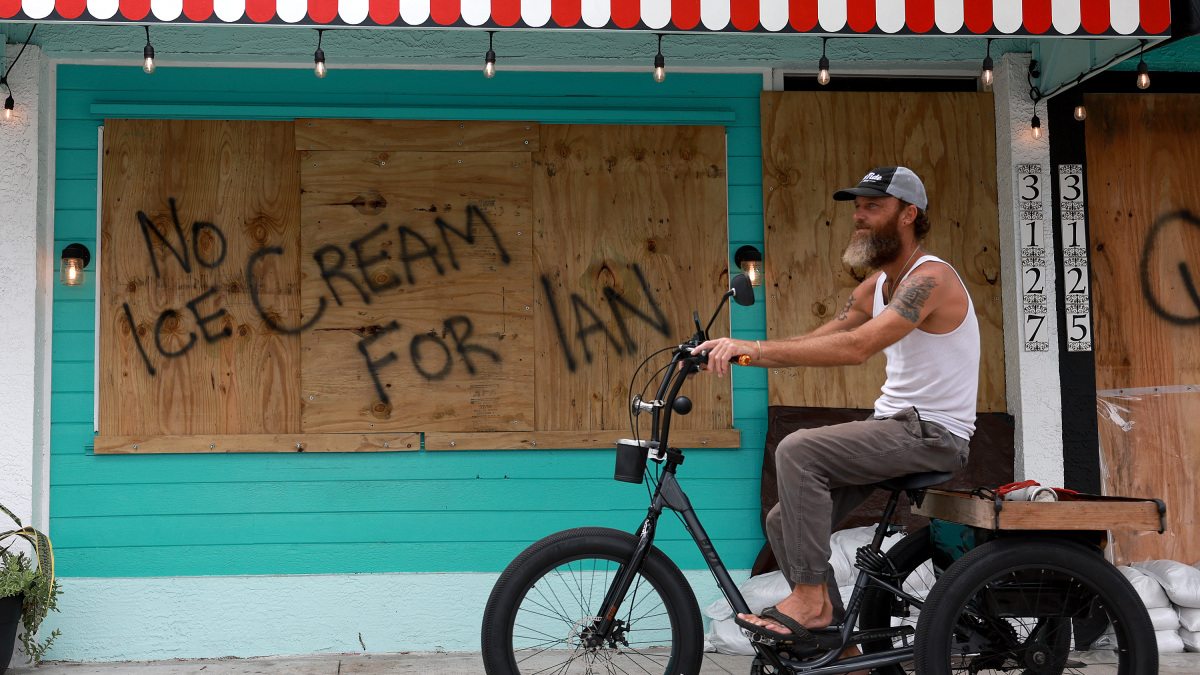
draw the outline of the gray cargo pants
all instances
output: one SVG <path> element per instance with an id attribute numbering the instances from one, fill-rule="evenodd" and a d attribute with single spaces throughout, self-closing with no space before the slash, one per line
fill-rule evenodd
<path id="1" fill-rule="evenodd" d="M 917 410 L 910 407 L 889 418 L 865 420 L 794 432 L 780 442 L 776 451 L 779 503 L 767 514 L 766 527 L 772 550 L 790 585 L 828 583 L 836 623 L 841 621 L 843 607 L 830 564 L 830 536 L 832 529 L 870 496 L 876 482 L 912 473 L 935 471 L 953 472 L 967 465 L 968 441 L 956 436 L 939 424 L 920 420 Z"/>

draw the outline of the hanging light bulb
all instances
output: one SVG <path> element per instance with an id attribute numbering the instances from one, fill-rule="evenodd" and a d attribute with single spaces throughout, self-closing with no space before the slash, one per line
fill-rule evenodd
<path id="1" fill-rule="evenodd" d="M 982 87 L 984 91 L 991 91 L 994 77 L 993 70 L 993 61 L 990 55 L 990 44 L 992 40 L 990 37 L 987 41 L 987 51 L 982 66 L 982 72 L 981 77 Z"/>
<path id="2" fill-rule="evenodd" d="M 1077 121 L 1081 121 L 1085 120 L 1086 116 L 1086 109 L 1084 105 L 1080 104 L 1075 107 L 1074 112 L 1074 117 Z"/>
<path id="3" fill-rule="evenodd" d="M 150 42 L 149 29 L 148 25 L 144 26 L 146 33 L 146 38 L 147 42 L 143 52 L 144 57 L 143 70 L 148 74 L 152 74 L 155 70 L 156 67 L 154 61 L 155 52 L 153 47 Z"/>
<path id="4" fill-rule="evenodd" d="M 1035 112 L 1031 121 L 1031 129 L 1034 140 L 1038 140 L 1042 137 L 1042 132 L 1040 119 Z"/>
<path id="5" fill-rule="evenodd" d="M 11 120 L 13 116 L 15 104 L 13 97 L 10 95 L 5 99 L 3 117 L 5 121 Z"/>
<path id="6" fill-rule="evenodd" d="M 314 64 L 315 62 L 314 73 L 317 78 L 323 78 L 327 75 L 327 70 L 324 52 L 321 47 L 322 38 L 324 29 L 318 29 L 318 45 L 314 55 Z"/>
<path id="7" fill-rule="evenodd" d="M 829 60 L 826 55 L 826 45 L 828 38 L 823 38 L 822 49 L 822 55 L 819 61 L 819 71 L 817 80 L 820 85 L 828 85 L 830 81 L 829 66 Z"/>
<path id="8" fill-rule="evenodd" d="M 1150 66 L 1146 66 L 1146 58 L 1138 58 L 1138 89 L 1150 89 Z M 1141 48 L 1142 56 L 1145 56 L 1146 50 L 1146 40 L 1141 40 Z"/>
<path id="9" fill-rule="evenodd" d="M 654 80 L 657 82 L 663 82 L 666 76 L 665 69 L 665 59 L 661 49 L 662 39 L 663 35 L 658 33 L 658 51 L 654 60 Z"/>
<path id="10" fill-rule="evenodd" d="M 489 48 L 485 56 L 484 76 L 488 78 L 493 78 L 496 72 L 496 68 L 495 64 L 496 60 L 496 55 L 493 49 L 493 43 L 494 31 L 489 31 Z"/>

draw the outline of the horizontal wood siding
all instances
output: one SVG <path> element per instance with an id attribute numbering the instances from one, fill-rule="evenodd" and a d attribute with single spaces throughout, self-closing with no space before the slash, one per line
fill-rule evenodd
<path id="1" fill-rule="evenodd" d="M 96 577 L 393 572 L 498 572 L 531 541 L 563 528 L 595 524 L 633 531 L 645 514 L 646 488 L 612 481 L 612 450 L 467 451 L 328 454 L 97 455 L 93 453 L 95 266 L 82 289 L 55 285 L 51 429 L 51 524 L 59 575 Z M 477 72 L 338 70 L 317 81 L 308 69 L 162 68 L 149 77 L 135 67 L 64 65 L 58 67 L 55 217 L 56 248 L 78 241 L 95 251 L 97 131 L 104 117 L 159 117 L 150 105 L 186 111 L 189 104 L 204 104 L 201 115 L 226 119 L 294 119 L 322 106 L 321 116 L 363 117 L 363 110 L 452 110 L 471 120 L 487 109 L 492 119 L 547 122 L 693 124 L 702 116 L 727 127 L 729 191 L 729 254 L 746 243 L 762 247 L 761 154 L 759 124 L 760 75 L 673 75 L 659 85 L 646 73 L 507 73 L 488 81 Z M 692 450 L 679 475 L 727 566 L 748 569 L 763 541 L 758 518 L 758 487 L 766 425 L 766 372 L 749 368 L 733 378 L 734 427 L 741 430 L 742 448 Z M 701 569 L 705 564 L 677 518 L 662 519 L 658 542 L 684 569 Z M 760 340 L 766 333 L 761 294 L 755 307 L 732 306 L 733 336 Z"/>

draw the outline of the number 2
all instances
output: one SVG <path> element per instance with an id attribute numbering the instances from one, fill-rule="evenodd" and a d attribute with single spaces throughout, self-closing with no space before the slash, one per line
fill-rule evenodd
<path id="1" fill-rule="evenodd" d="M 1041 284 L 1041 269 L 1037 267 L 1026 268 L 1024 272 L 1027 276 L 1031 271 L 1034 275 L 1034 277 L 1028 288 L 1025 292 L 1028 294 L 1043 294 L 1044 290 Z"/>

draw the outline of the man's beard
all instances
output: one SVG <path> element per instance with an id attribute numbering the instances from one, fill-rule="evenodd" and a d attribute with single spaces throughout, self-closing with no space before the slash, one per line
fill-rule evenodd
<path id="1" fill-rule="evenodd" d="M 869 229 L 855 231 L 843 254 L 842 260 L 846 265 L 856 268 L 867 267 L 877 269 L 884 265 L 897 259 L 902 245 L 898 230 L 900 213 L 896 213 L 877 233 Z"/>

